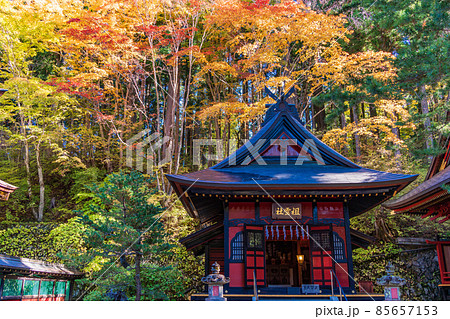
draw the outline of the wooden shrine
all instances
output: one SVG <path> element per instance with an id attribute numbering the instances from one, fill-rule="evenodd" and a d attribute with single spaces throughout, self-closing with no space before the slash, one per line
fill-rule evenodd
<path id="1" fill-rule="evenodd" d="M 5 182 L 1 180 L 0 181 L 0 200 L 7 201 L 9 198 L 10 194 L 16 190 L 17 188 L 17 187 Z"/>
<path id="2" fill-rule="evenodd" d="M 25 258 L 16 257 L 0 254 L 0 301 L 58 301 L 71 300 L 73 289 L 74 280 L 84 277 L 83 273 L 69 269 L 63 265 Z"/>
<path id="3" fill-rule="evenodd" d="M 438 223 L 450 222 L 450 193 L 447 188 L 450 187 L 450 138 L 441 137 L 440 143 L 446 150 L 444 153 L 434 157 L 427 174 L 424 182 L 406 194 L 395 200 L 389 201 L 383 205 L 397 213 L 420 214 L 423 218 L 427 218 Z M 441 239 L 434 241 L 427 241 L 427 243 L 436 245 L 440 271 L 441 281 L 440 286 L 444 300 L 450 298 L 450 238 L 446 239 Z"/>
<path id="4" fill-rule="evenodd" d="M 232 280 L 224 288 L 225 296 L 230 300 L 251 300 L 256 285 L 261 298 L 300 298 L 314 294 L 329 296 L 332 287 L 340 285 L 347 294 L 355 293 L 355 284 L 353 280 L 352 245 L 350 218 L 362 214 L 388 199 L 415 179 L 416 175 L 393 174 L 364 168 L 350 161 L 323 143 L 302 125 L 296 107 L 286 102 L 292 91 L 277 97 L 267 89 L 267 93 L 277 102 L 269 106 L 261 129 L 243 146 L 234 153 L 216 165 L 207 169 L 183 175 L 166 175 L 190 216 L 199 220 L 201 229 L 180 241 L 197 254 L 205 253 L 205 276 L 213 263 L 218 262 L 224 275 Z M 196 295 L 193 299 L 204 299 L 206 295 Z"/>

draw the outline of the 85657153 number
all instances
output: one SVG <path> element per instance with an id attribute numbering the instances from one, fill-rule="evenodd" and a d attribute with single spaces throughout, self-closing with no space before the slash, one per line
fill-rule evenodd
<path id="1" fill-rule="evenodd" d="M 438 313 L 437 306 L 376 306 L 376 315 L 382 315 L 386 316 L 390 315 L 397 316 L 405 316 L 405 315 L 409 316 L 413 315 L 418 316 L 424 315 L 422 316 L 436 316 Z"/>

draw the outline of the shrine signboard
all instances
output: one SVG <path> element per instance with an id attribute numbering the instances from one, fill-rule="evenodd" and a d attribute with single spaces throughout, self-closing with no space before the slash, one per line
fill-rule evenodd
<path id="1" fill-rule="evenodd" d="M 302 217 L 302 204 L 300 203 L 273 203 L 272 206 L 272 218 L 275 219 L 283 219 L 287 220 L 294 219 L 301 219 Z"/>

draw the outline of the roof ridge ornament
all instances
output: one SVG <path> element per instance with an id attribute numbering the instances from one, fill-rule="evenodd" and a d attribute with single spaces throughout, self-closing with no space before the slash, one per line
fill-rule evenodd
<path id="1" fill-rule="evenodd" d="M 283 89 L 278 97 L 266 86 L 265 89 L 265 93 L 270 97 L 276 101 L 272 104 L 266 104 L 267 109 L 264 120 L 262 124 L 262 127 L 272 119 L 277 113 L 282 112 L 286 112 L 292 117 L 301 122 L 299 116 L 298 111 L 294 104 L 288 104 L 287 100 L 294 92 L 295 87 L 293 84 L 285 94 L 284 89 Z"/>

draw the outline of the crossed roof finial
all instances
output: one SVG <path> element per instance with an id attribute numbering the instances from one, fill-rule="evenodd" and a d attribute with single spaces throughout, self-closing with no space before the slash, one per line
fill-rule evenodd
<path id="1" fill-rule="evenodd" d="M 273 99 L 275 103 L 266 105 L 267 109 L 265 116 L 264 121 L 262 125 L 263 126 L 279 112 L 286 112 L 296 119 L 300 121 L 300 118 L 297 110 L 294 104 L 288 104 L 287 99 L 294 93 L 295 87 L 293 84 L 285 94 L 284 86 L 279 96 L 277 96 L 267 87 L 265 87 L 265 93 Z"/>

